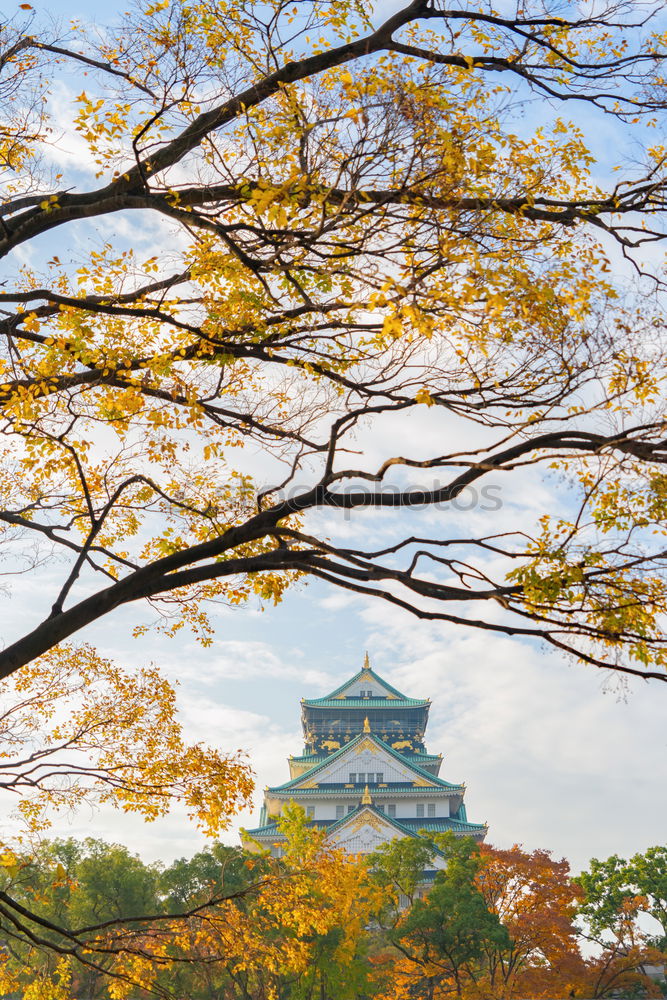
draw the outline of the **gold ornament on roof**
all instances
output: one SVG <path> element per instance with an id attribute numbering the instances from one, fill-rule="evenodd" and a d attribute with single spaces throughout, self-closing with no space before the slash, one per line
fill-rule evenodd
<path id="1" fill-rule="evenodd" d="M 368 785 L 366 785 L 362 796 L 361 803 L 363 805 L 372 805 L 372 799 L 370 794 Z"/>
<path id="2" fill-rule="evenodd" d="M 350 823 L 345 825 L 344 830 L 345 834 L 349 834 L 357 832 L 365 827 L 369 827 L 377 832 L 381 832 L 387 828 L 387 823 L 378 816 L 372 813 L 364 813 L 355 817 Z"/>
<path id="3" fill-rule="evenodd" d="M 364 720 L 363 728 L 363 732 L 366 733 L 370 733 L 371 729 L 369 719 L 367 715 Z"/>
<path id="4" fill-rule="evenodd" d="M 370 664 L 368 651 L 366 651 L 365 654 L 363 669 L 366 670 L 370 670 Z"/>

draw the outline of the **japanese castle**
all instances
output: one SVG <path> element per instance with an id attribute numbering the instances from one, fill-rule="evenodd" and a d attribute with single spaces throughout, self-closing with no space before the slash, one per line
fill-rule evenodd
<path id="1" fill-rule="evenodd" d="M 328 839 L 350 853 L 369 853 L 390 840 L 418 835 L 418 831 L 438 832 L 448 830 L 483 841 L 488 827 L 468 822 L 464 803 L 465 785 L 448 782 L 439 777 L 443 755 L 429 755 L 423 742 L 431 702 L 407 697 L 372 671 L 367 654 L 363 668 L 353 677 L 326 697 L 301 701 L 305 748 L 302 755 L 289 758 L 290 780 L 281 785 L 265 789 L 259 828 L 244 831 L 244 845 L 269 848 L 274 855 L 281 855 L 281 836 L 276 821 L 287 802 L 299 803 L 315 827 L 326 828 Z"/>

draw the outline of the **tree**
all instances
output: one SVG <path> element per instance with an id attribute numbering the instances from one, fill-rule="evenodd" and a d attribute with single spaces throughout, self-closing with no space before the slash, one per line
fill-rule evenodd
<path id="1" fill-rule="evenodd" d="M 278 859 L 219 844 L 168 867 L 148 866 L 124 847 L 89 839 L 82 843 L 70 840 L 45 843 L 38 852 L 16 856 L 13 873 L 13 912 L 22 919 L 12 927 L 3 920 L 5 959 L 0 982 L 4 993 L 12 991 L 28 996 L 34 982 L 42 991 L 33 1000 L 60 1000 L 59 989 L 89 1000 L 119 1000 L 143 990 L 158 996 L 214 1000 L 243 997 L 247 1000 L 320 1000 L 324 997 L 355 998 L 372 993 L 384 973 L 366 960 L 371 915 L 383 907 L 387 893 L 372 881 L 366 864 L 324 844 L 324 834 L 308 829 L 302 809 L 288 810 L 281 822 L 287 838 L 285 856 Z"/>
<path id="2" fill-rule="evenodd" d="M 485 862 L 476 880 L 490 912 L 495 913 L 509 934 L 509 947 L 487 949 L 487 963 L 490 988 L 494 996 L 508 996 L 561 997 L 581 993 L 581 987 L 587 980 L 587 969 L 579 948 L 574 922 L 580 893 L 570 877 L 569 863 L 564 859 L 556 861 L 544 850 L 526 852 L 516 845 L 509 850 L 481 847 Z"/>
<path id="3" fill-rule="evenodd" d="M 388 891 L 375 883 L 363 858 L 350 858 L 345 852 L 326 843 L 326 831 L 309 829 L 304 811 L 298 805 L 287 806 L 279 822 L 286 839 L 283 855 L 276 864 L 281 877 L 267 881 L 262 890 L 225 906 L 213 921 L 191 922 L 192 937 L 182 945 L 187 954 L 198 957 L 192 968 L 196 983 L 202 983 L 211 963 L 220 995 L 255 1000 L 286 998 L 293 1000 L 320 1000 L 333 997 L 347 1000 L 374 995 L 382 973 L 367 961 L 368 925 L 385 903 Z"/>
<path id="4" fill-rule="evenodd" d="M 160 876 L 160 891 L 164 898 L 168 909 L 174 912 L 185 909 L 193 903 L 201 903 L 213 896 L 221 895 L 224 889 L 234 892 L 248 884 L 250 870 L 254 872 L 253 879 L 259 874 L 262 867 L 259 859 L 253 857 L 251 868 L 246 863 L 248 859 L 245 853 L 234 847 L 230 847 L 220 843 L 215 844 L 189 858 L 180 858 L 164 869 Z M 264 874 L 269 870 L 267 865 Z"/>
<path id="5" fill-rule="evenodd" d="M 0 840 L 0 993 L 26 988 L 23 995 L 30 1000 L 30 984 L 34 984 L 34 1000 L 59 1000 L 59 990 L 67 991 L 71 978 L 94 985 L 99 981 L 135 982 L 131 958 L 140 964 L 147 924 L 170 917 L 175 926 L 187 920 L 191 909 L 159 907 L 154 874 L 122 848 L 109 848 L 90 840 L 83 851 L 68 840 L 43 849 L 40 842 L 59 811 L 106 804 L 154 820 L 179 804 L 202 830 L 211 836 L 228 825 L 235 812 L 247 803 L 253 786 L 248 765 L 238 753 L 226 754 L 201 744 L 187 744 L 176 715 L 174 690 L 155 669 L 125 672 L 85 647 L 74 650 L 62 645 L 0 685 L 0 788 L 6 800 L 15 797 L 18 826 L 14 838 Z M 206 906 L 248 889 L 221 888 L 218 894 L 208 892 Z M 116 968 L 119 953 L 127 958 L 130 968 Z"/>
<path id="6" fill-rule="evenodd" d="M 637 909 L 651 916 L 660 927 L 660 933 L 653 938 L 655 945 L 667 950 L 667 847 L 655 846 L 626 860 L 614 855 L 604 860 L 591 859 L 589 870 L 583 872 L 576 880 L 585 896 L 579 911 L 593 932 L 597 934 L 608 932 L 615 934 L 628 904 L 637 904 Z"/>
<path id="7" fill-rule="evenodd" d="M 582 891 L 579 881 L 571 878 L 566 860 L 555 861 L 546 850 L 527 852 L 518 847 L 501 850 L 449 834 L 423 840 L 423 847 L 444 854 L 448 866 L 436 874 L 431 889 L 404 911 L 388 911 L 387 939 L 396 951 L 383 954 L 384 961 L 391 966 L 385 1000 L 403 1000 L 408 997 L 438 1000 L 456 995 L 471 1000 L 539 998 L 630 996 L 661 996 L 660 988 L 645 974 L 644 965 L 656 959 L 656 950 L 648 947 L 636 922 L 637 911 L 624 911 L 625 943 L 600 941 L 595 955 L 583 956 L 580 946 L 581 932 L 574 921 L 580 910 Z M 402 886 L 413 884 L 408 872 L 415 849 L 407 849 L 404 841 L 387 846 L 375 859 L 378 878 L 383 884 L 397 873 Z"/>
<path id="8" fill-rule="evenodd" d="M 505 17 L 485 2 L 448 8 L 441 0 L 413 0 L 374 26 L 366 0 L 249 3 L 244 0 L 159 0 L 94 36 L 77 27 L 61 36 L 26 13 L 4 22 L 0 36 L 4 124 L 0 133 L 5 187 L 0 248 L 10 269 L 0 294 L 4 381 L 0 385 L 4 437 L 12 449 L 3 469 L 1 520 L 11 567 L 28 572 L 54 553 L 61 576 L 45 609 L 0 654 L 5 676 L 124 604 L 148 600 L 178 628 L 185 622 L 209 639 L 205 601 L 278 600 L 291 581 L 311 577 L 407 608 L 416 615 L 509 635 L 536 637 L 591 664 L 665 681 L 665 463 L 663 311 L 659 295 L 640 283 L 639 296 L 612 269 L 625 257 L 646 273 L 641 253 L 664 237 L 665 154 L 661 144 L 645 143 L 646 129 L 664 115 L 664 44 L 659 3 L 640 10 L 623 0 L 601 7 L 531 4 Z M 563 477 L 570 489 L 554 489 L 554 510 L 494 535 L 448 526 L 447 511 L 466 489 L 514 481 L 525 468 Z M 608 185 L 595 178 L 586 132 L 597 113 L 631 135 L 637 167 L 622 166 Z M 77 158 L 73 170 L 59 166 L 60 119 L 42 99 L 44 73 L 80 78 L 72 100 Z M 394 510 L 394 539 L 380 550 L 335 540 L 335 513 Z M 438 446 L 372 458 L 378 427 L 421 414 L 439 436 Z M 408 513 L 424 506 L 445 510 L 440 531 L 420 533 Z M 234 457 L 245 444 L 266 456 L 264 487 Z M 111 219 L 142 232 L 142 246 L 101 231 Z M 533 99 L 548 103 L 536 129 L 518 114 Z M 410 489 L 408 473 L 436 478 Z M 566 116 L 587 111 L 580 126 Z"/>
<path id="9" fill-rule="evenodd" d="M 615 994 L 621 989 L 647 992 L 652 986 L 656 993 L 662 994 L 658 986 L 647 977 L 647 967 L 653 966 L 663 970 L 663 982 L 667 950 L 667 848 L 655 845 L 625 861 L 614 854 L 605 860 L 591 859 L 590 867 L 575 879 L 583 896 L 579 911 L 585 937 L 598 947 L 599 955 L 596 963 L 591 963 L 595 976 L 596 995 Z M 646 928 L 638 918 L 649 915 L 660 929 L 658 934 L 649 932 L 656 926 Z"/>
<path id="10" fill-rule="evenodd" d="M 437 872 L 432 886 L 424 897 L 416 899 L 404 914 L 399 913 L 388 929 L 388 939 L 406 961 L 399 962 L 396 972 L 391 978 L 389 997 L 414 996 L 429 999 L 450 995 L 468 995 L 482 978 L 486 984 L 484 958 L 487 948 L 506 949 L 510 946 L 509 934 L 496 915 L 489 909 L 476 881 L 484 865 L 478 845 L 470 838 L 457 838 L 452 834 L 439 834 L 425 844 L 430 850 L 446 857 L 446 869 Z M 405 852 L 397 845 L 392 845 L 377 858 L 378 874 L 381 883 L 397 869 L 396 861 Z"/>
<path id="11" fill-rule="evenodd" d="M 61 926 L 73 927 L 125 920 L 159 912 L 159 866 L 145 864 L 123 846 L 89 838 L 82 843 L 71 839 L 45 842 L 34 854 L 24 856 L 21 872 L 14 895 L 19 902 L 30 907 L 34 915 Z M 53 982 L 54 973 L 64 974 L 62 959 L 55 949 L 38 948 L 29 940 L 21 941 L 16 935 L 8 944 L 10 958 L 5 972 L 23 986 L 41 978 L 43 984 Z M 113 965 L 113 956 L 98 954 L 90 965 L 70 963 L 71 989 L 73 994 L 85 1000 L 108 997 L 109 972 Z"/>
<path id="12" fill-rule="evenodd" d="M 54 810 L 73 810 L 82 803 L 107 804 L 142 815 L 148 822 L 168 813 L 174 804 L 181 803 L 201 830 L 210 835 L 226 827 L 237 810 L 246 804 L 253 788 L 249 767 L 239 752 L 227 755 L 202 744 L 187 745 L 176 713 L 175 690 L 153 667 L 131 673 L 98 656 L 90 647 L 71 648 L 62 646 L 2 683 L 0 725 L 0 792 L 13 794 L 27 834 L 36 833 L 52 825 Z"/>
<path id="13" fill-rule="evenodd" d="M 411 906 L 423 891 L 423 874 L 432 864 L 434 853 L 438 853 L 434 842 L 423 836 L 412 838 L 402 838 L 387 842 L 370 855 L 369 861 L 376 881 L 381 885 L 393 890 L 394 898 L 389 897 L 390 912 L 387 916 L 391 919 L 398 915 L 401 895 Z"/>

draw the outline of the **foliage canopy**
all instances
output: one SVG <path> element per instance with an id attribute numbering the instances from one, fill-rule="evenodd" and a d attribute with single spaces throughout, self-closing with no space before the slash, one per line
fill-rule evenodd
<path id="1" fill-rule="evenodd" d="M 645 974 L 647 965 L 663 966 L 665 956 L 638 926 L 636 906 L 620 906 L 616 916 L 623 924 L 623 933 L 611 941 L 597 940 L 595 951 L 580 949 L 581 938 L 590 941 L 595 921 L 589 922 L 589 903 L 582 903 L 581 883 L 607 862 L 592 862 L 590 871 L 573 880 L 566 860 L 554 860 L 547 850 L 526 851 L 518 846 L 503 850 L 476 844 L 468 838 L 456 839 L 451 833 L 435 835 L 431 841 L 424 830 L 421 847 L 440 850 L 447 858 L 447 867 L 437 872 L 429 890 L 411 898 L 409 907 L 401 911 L 389 905 L 380 918 L 387 940 L 395 950 L 383 1000 L 402 1000 L 406 997 L 435 1000 L 456 996 L 472 1000 L 487 998 L 534 998 L 664 996 L 658 981 Z M 418 882 L 417 855 L 406 840 L 386 845 L 374 858 L 378 880 L 404 890 L 410 865 Z M 652 848 L 635 859 L 640 864 L 662 849 Z"/>
<path id="2" fill-rule="evenodd" d="M 309 576 L 408 608 L 418 616 L 542 640 L 593 664 L 665 680 L 665 357 L 661 262 L 652 267 L 649 251 L 664 238 L 665 151 L 652 127 L 663 121 L 665 40 L 660 8 L 629 3 L 532 5 L 505 18 L 484 1 L 447 7 L 441 0 L 411 0 L 380 23 L 365 0 L 168 1 L 141 7 L 99 35 L 83 26 L 60 32 L 22 13 L 0 28 L 2 194 L 0 248 L 8 268 L 0 293 L 2 430 L 6 447 L 0 517 L 10 565 L 27 572 L 55 553 L 58 579 L 46 610 L 0 656 L 4 676 L 123 605 L 145 598 L 209 638 L 205 601 L 279 600 L 290 581 Z M 532 468 L 568 483 L 553 490 L 554 509 L 494 533 L 448 524 L 451 505 L 467 488 L 517 481 Z M 596 173 L 590 141 L 600 122 L 614 122 L 640 153 L 607 183 Z M 380 550 L 335 540 L 337 516 L 391 509 L 394 538 Z M 408 453 L 393 453 L 388 438 L 408 421 L 415 431 Z M 618 261 L 635 261 L 641 295 L 618 270 Z M 255 482 L 242 459 L 252 451 L 266 460 Z M 417 535 L 407 511 L 436 508 Z M 58 98 L 44 99 L 46 76 L 60 72 Z M 74 132 L 63 136 L 65 108 L 73 109 Z M 433 478 L 411 489 L 409 475 Z"/>
<path id="3" fill-rule="evenodd" d="M 125 847 L 92 839 L 44 841 L 37 850 L 17 852 L 12 864 L 0 863 L 0 987 L 27 1000 L 66 1000 L 75 995 L 92 1000 L 119 1000 L 140 994 L 201 1000 L 319 1000 L 336 997 L 353 1000 L 376 996 L 386 1000 L 440 1000 L 452 996 L 468 1000 L 511 1000 L 528 996 L 549 1000 L 571 997 L 662 997 L 659 983 L 645 974 L 646 964 L 663 964 L 665 955 L 639 926 L 632 886 L 616 905 L 612 940 L 598 940 L 595 954 L 582 954 L 581 938 L 595 939 L 597 914 L 589 909 L 605 895 L 599 873 L 614 868 L 617 858 L 594 862 L 579 879 L 571 879 L 567 862 L 554 860 L 547 851 L 499 850 L 450 833 L 393 841 L 368 858 L 353 858 L 325 843 L 323 832 L 311 829 L 300 807 L 291 807 L 281 821 L 287 848 L 281 858 L 214 843 L 190 858 L 147 865 Z M 654 898 L 660 897 L 659 846 L 631 860 L 645 875 L 644 888 Z M 425 885 L 424 868 L 431 869 L 435 855 L 448 863 Z M 597 884 L 597 890 L 580 888 L 587 878 Z"/>

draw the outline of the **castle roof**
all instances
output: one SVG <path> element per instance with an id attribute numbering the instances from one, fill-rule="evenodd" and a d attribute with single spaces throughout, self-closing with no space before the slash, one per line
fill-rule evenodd
<path id="1" fill-rule="evenodd" d="M 463 792 L 466 786 L 445 781 L 432 773 L 421 768 L 414 760 L 414 755 L 407 757 L 370 732 L 358 734 L 341 748 L 320 761 L 302 775 L 288 781 L 284 784 L 267 789 L 267 793 L 280 792 L 306 791 L 306 787 L 298 787 L 308 785 L 312 788 L 312 783 L 316 775 L 337 762 L 348 754 L 356 753 L 363 741 L 367 741 L 373 748 L 381 753 L 385 753 L 408 768 L 419 779 L 421 787 L 443 788 Z"/>
<path id="2" fill-rule="evenodd" d="M 442 762 L 442 754 L 429 754 L 417 751 L 405 751 L 400 754 L 405 760 L 420 766 L 423 764 L 438 764 Z M 314 764 L 325 761 L 331 761 L 332 753 L 311 753 L 302 755 L 291 755 L 289 759 L 294 764 Z"/>
<path id="3" fill-rule="evenodd" d="M 373 698 L 354 698 L 342 697 L 332 697 L 303 700 L 302 705 L 308 708 L 358 708 L 367 709 L 380 708 L 384 709 L 388 707 L 395 708 L 408 708 L 423 707 L 427 709 L 430 705 L 430 701 L 410 698 L 394 699 L 389 699 L 385 697 Z"/>
<path id="4" fill-rule="evenodd" d="M 392 702 L 391 707 L 426 707 L 430 706 L 430 700 L 416 699 L 408 697 L 379 676 L 367 663 L 351 678 L 324 697 L 315 699 L 303 699 L 301 704 L 305 707 L 320 708 L 339 708 L 343 702 L 346 707 L 358 708 L 387 708 L 387 702 Z M 346 692 L 361 682 L 369 683 L 384 692 L 382 696 L 369 697 L 349 697 Z"/>
<path id="5" fill-rule="evenodd" d="M 401 837 L 407 836 L 417 838 L 422 830 L 431 833 L 451 831 L 460 836 L 472 836 L 476 838 L 483 838 L 488 830 L 486 824 L 475 824 L 449 817 L 433 819 L 410 819 L 390 817 L 373 805 L 360 805 L 355 810 L 336 820 L 309 820 L 316 829 L 326 829 L 328 837 L 335 832 L 339 832 L 344 826 L 367 810 L 378 816 L 389 826 L 394 828 Z M 262 826 L 244 831 L 248 838 L 263 841 L 278 842 L 284 839 L 277 822 L 271 822 Z"/>

